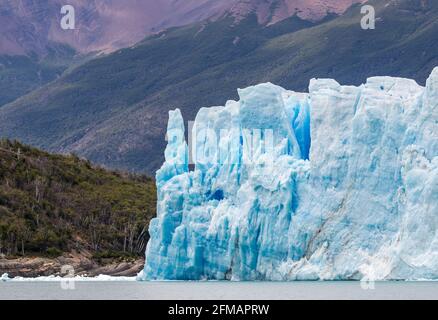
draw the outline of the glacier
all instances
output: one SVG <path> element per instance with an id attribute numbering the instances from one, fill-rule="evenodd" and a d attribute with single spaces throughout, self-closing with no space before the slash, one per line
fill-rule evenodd
<path id="1" fill-rule="evenodd" d="M 171 111 L 169 116 L 165 162 L 156 175 L 158 194 L 157 217 L 150 222 L 150 240 L 147 245 L 145 266 L 138 278 L 146 280 L 345 280 L 438 279 L 438 68 L 434 68 L 424 88 L 408 78 L 372 77 L 359 87 L 341 85 L 332 79 L 312 79 L 307 93 L 298 93 L 267 83 L 239 90 L 239 101 L 228 101 L 224 107 L 201 108 L 189 133 L 189 140 L 187 144 L 184 122 L 180 110 Z"/>

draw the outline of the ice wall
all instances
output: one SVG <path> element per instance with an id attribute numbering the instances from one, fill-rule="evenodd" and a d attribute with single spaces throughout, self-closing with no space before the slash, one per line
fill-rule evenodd
<path id="1" fill-rule="evenodd" d="M 425 88 L 408 79 L 381 77 L 370 78 L 361 87 L 341 86 L 335 80 L 322 79 L 310 81 L 309 93 L 295 93 L 268 83 L 239 90 L 240 101 L 230 101 L 223 107 L 204 108 L 199 111 L 191 132 L 191 157 L 195 164 L 195 171 L 188 171 L 189 149 L 184 137 L 184 124 L 179 110 L 170 113 L 166 161 L 157 173 L 158 199 L 158 217 L 151 222 L 143 279 L 182 279 L 282 280 L 309 279 L 438 279 L 438 67 L 430 77 Z"/>

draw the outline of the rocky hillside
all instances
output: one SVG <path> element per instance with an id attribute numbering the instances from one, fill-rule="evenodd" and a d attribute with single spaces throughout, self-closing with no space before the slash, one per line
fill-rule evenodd
<path id="1" fill-rule="evenodd" d="M 181 26 L 205 20 L 215 21 L 226 16 L 233 17 L 232 23 L 239 21 L 252 14 L 257 14 L 260 25 L 272 24 L 294 15 L 306 20 L 314 21 L 323 19 L 327 14 L 339 14 L 345 11 L 351 4 L 362 0 L 205 0 L 127 0 L 123 1 L 105 0 L 73 0 L 69 2 L 75 9 L 75 30 L 63 30 L 60 25 L 61 17 L 60 8 L 67 3 L 62 0 L 33 1 L 29 0 L 0 0 L 0 87 L 0 107 L 56 79 L 65 71 L 86 60 L 102 53 L 108 53 L 123 47 L 133 45 L 147 36 L 170 27 Z"/>
<path id="2" fill-rule="evenodd" d="M 24 55 L 32 53 L 44 54 L 53 43 L 60 43 L 68 45 L 79 52 L 104 51 L 108 52 L 131 45 L 143 39 L 147 35 L 174 26 L 180 26 L 210 18 L 214 19 L 229 14 L 239 17 L 244 17 L 251 13 L 256 13 L 259 17 L 261 23 L 272 23 L 294 15 L 304 19 L 319 20 L 331 13 L 339 14 L 344 12 L 349 6 L 363 0 L 175 0 L 123 0 L 72 0 L 67 3 L 75 8 L 76 20 L 76 29 L 65 31 L 60 26 L 61 15 L 60 10 L 66 2 L 62 0 L 47 0 L 43 1 L 23 0 L 0 0 L 0 25 L 4 26 L 0 32 L 0 54 L 19 55 Z"/>
<path id="3" fill-rule="evenodd" d="M 239 20 L 248 16 L 249 14 L 254 13 L 257 15 L 259 23 L 263 25 L 273 24 L 293 16 L 295 16 L 301 19 L 314 22 L 322 20 L 328 15 L 341 15 L 354 4 L 366 2 L 368 0 L 237 0 L 230 8 L 228 11 Z"/>

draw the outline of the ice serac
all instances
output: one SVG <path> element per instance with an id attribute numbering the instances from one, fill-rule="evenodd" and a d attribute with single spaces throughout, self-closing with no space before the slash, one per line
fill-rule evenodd
<path id="1" fill-rule="evenodd" d="M 240 101 L 230 101 L 223 107 L 204 108 L 199 111 L 190 136 L 194 171 L 188 170 L 188 148 L 185 140 L 183 120 L 179 111 L 171 112 L 168 131 L 169 144 L 166 150 L 166 161 L 157 173 L 158 199 L 158 217 L 151 222 L 143 279 L 150 279 L 312 280 L 317 279 L 438 279 L 438 68 L 432 72 L 425 88 L 408 79 L 385 77 L 370 78 L 361 87 L 343 86 L 330 79 L 311 80 L 308 93 L 296 93 L 268 83 L 239 90 Z"/>

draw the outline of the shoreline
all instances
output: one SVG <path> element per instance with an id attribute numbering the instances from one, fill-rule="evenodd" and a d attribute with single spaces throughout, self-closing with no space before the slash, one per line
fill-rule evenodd
<path id="1" fill-rule="evenodd" d="M 144 258 L 128 259 L 103 259 L 100 261 L 93 259 L 91 255 L 85 252 L 79 253 L 69 253 L 56 258 L 38 257 L 29 257 L 9 259 L 5 258 L 0 258 L 0 275 L 7 274 L 12 279 L 17 277 L 34 279 L 38 277 L 63 277 L 67 276 L 92 277 L 96 277 L 101 275 L 117 277 L 134 277 L 143 269 L 144 263 Z"/>

